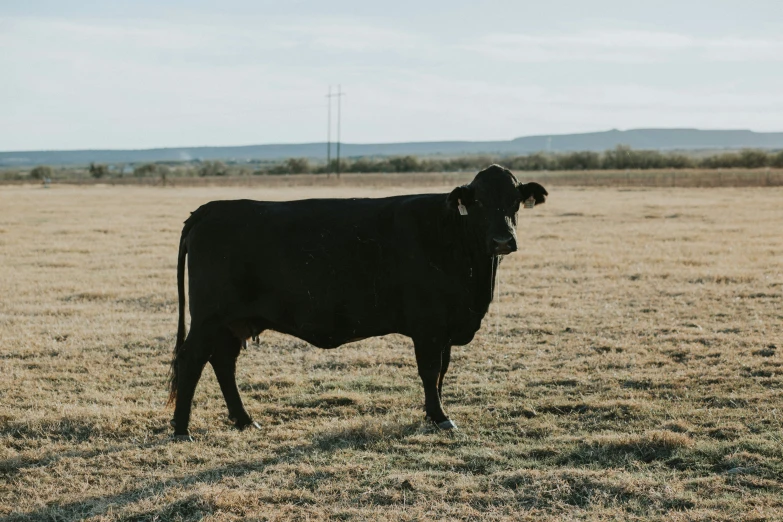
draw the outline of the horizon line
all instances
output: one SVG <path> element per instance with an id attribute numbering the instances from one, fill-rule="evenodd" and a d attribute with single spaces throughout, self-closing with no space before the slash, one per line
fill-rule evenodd
<path id="1" fill-rule="evenodd" d="M 634 127 L 636 128 L 621 129 L 613 128 L 605 130 L 566 133 L 536 134 L 518 136 L 508 139 L 489 139 L 485 140 L 477 139 L 454 139 L 407 141 L 368 142 L 340 141 L 344 145 L 396 145 L 419 144 L 458 143 L 488 143 L 511 142 L 521 139 L 554 137 L 561 136 L 573 136 L 617 132 L 621 133 L 639 131 L 688 131 L 711 132 L 747 132 L 757 134 L 774 134 L 783 133 L 783 130 L 775 131 L 757 131 L 745 128 L 708 128 L 686 127 Z M 328 141 L 307 141 L 299 142 L 257 143 L 238 145 L 191 145 L 169 146 L 157 146 L 133 148 L 85 148 L 63 149 L 30 149 L 0 150 L 0 154 L 39 152 L 89 152 L 96 151 L 107 152 L 130 151 L 148 151 L 172 149 L 238 148 L 259 147 L 321 145 L 326 145 Z"/>

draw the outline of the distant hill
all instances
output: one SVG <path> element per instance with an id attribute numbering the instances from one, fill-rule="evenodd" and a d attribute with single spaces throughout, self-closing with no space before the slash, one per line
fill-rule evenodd
<path id="1" fill-rule="evenodd" d="M 636 129 L 624 131 L 615 130 L 576 134 L 528 136 L 506 141 L 458 141 L 363 144 L 343 143 L 341 147 L 343 157 L 408 155 L 425 156 L 439 155 L 450 156 L 473 154 L 506 155 L 522 155 L 540 151 L 560 152 L 589 150 L 602 151 L 614 148 L 618 145 L 628 145 L 635 149 L 660 150 L 694 150 L 751 148 L 768 149 L 783 149 L 783 132 L 763 133 L 744 130 L 652 129 Z M 295 157 L 302 157 L 324 161 L 326 157 L 326 143 L 307 143 L 303 144 L 278 144 L 223 147 L 186 147 L 133 150 L 92 150 L 0 152 L 0 166 L 25 166 L 43 164 L 55 165 L 99 163 L 139 163 L 164 161 L 219 160 L 229 161 L 274 160 Z"/>

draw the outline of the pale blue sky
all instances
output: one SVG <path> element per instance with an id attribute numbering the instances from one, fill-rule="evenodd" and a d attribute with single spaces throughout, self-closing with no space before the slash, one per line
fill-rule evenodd
<path id="1" fill-rule="evenodd" d="M 357 143 L 463 139 L 474 140 L 508 139 L 525 135 L 652 127 L 745 128 L 762 131 L 783 131 L 783 3 L 772 1 L 595 1 L 477 2 L 221 1 L 0 1 L 0 150 L 148 147 L 312 142 L 326 140 L 326 87 L 341 83 L 347 94 L 343 108 L 343 140 Z"/>

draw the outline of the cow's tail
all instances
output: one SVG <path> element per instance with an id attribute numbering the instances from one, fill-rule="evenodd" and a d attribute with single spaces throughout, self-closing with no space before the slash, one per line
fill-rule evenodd
<path id="1" fill-rule="evenodd" d="M 187 246 L 186 237 L 190 227 L 186 225 L 183 230 L 180 242 L 177 267 L 178 310 L 178 327 L 173 359 L 171 364 L 170 377 L 170 391 L 167 406 L 175 402 L 177 396 L 178 376 L 178 358 L 184 344 L 186 332 L 185 331 L 185 308 L 186 304 L 185 289 L 185 264 L 187 252 Z"/>

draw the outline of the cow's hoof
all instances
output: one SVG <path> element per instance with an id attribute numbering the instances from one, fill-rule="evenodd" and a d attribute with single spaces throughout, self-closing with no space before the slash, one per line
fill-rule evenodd
<path id="1" fill-rule="evenodd" d="M 195 440 L 188 434 L 174 434 L 171 439 L 175 442 L 192 442 Z"/>
<path id="2" fill-rule="evenodd" d="M 449 419 L 439 422 L 435 422 L 430 416 L 426 416 L 426 421 L 427 421 L 435 425 L 438 429 L 443 430 L 451 430 L 458 429 L 457 425 L 453 421 Z"/>
<path id="3" fill-rule="evenodd" d="M 248 429 L 255 430 L 261 430 L 261 427 L 259 423 L 255 421 L 252 421 L 248 424 L 247 424 L 240 428 L 240 430 Z"/>
<path id="4" fill-rule="evenodd" d="M 241 423 L 239 422 L 235 422 L 234 427 L 240 431 L 244 431 L 246 429 L 251 429 L 260 430 L 261 428 L 260 423 L 250 420 Z"/>
<path id="5" fill-rule="evenodd" d="M 457 425 L 451 420 L 447 420 L 436 424 L 438 425 L 437 426 L 437 427 L 442 430 L 453 430 L 458 429 Z"/>

